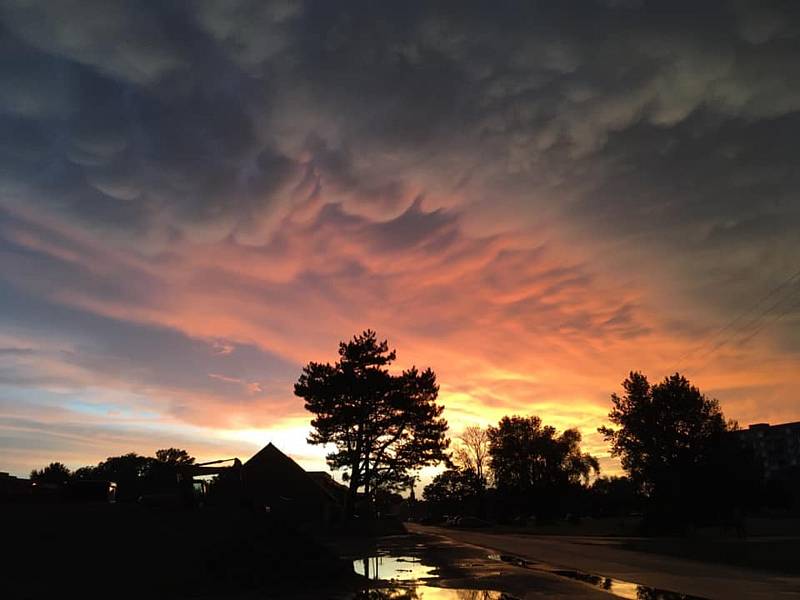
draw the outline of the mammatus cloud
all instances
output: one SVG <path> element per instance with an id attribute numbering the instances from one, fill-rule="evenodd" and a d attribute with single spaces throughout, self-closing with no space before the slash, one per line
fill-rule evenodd
<path id="1" fill-rule="evenodd" d="M 370 326 L 397 346 L 401 364 L 431 365 L 438 373 L 452 424 L 492 422 L 507 412 L 537 413 L 560 427 L 580 425 L 592 450 L 605 451 L 594 431 L 607 410 L 608 396 L 631 369 L 643 369 L 656 379 L 679 367 L 722 401 L 727 414 L 743 421 L 797 419 L 790 395 L 797 383 L 799 287 L 788 278 L 800 267 L 797 138 L 800 127 L 800 86 L 789 74 L 798 60 L 799 14 L 793 3 L 723 2 L 538 4 L 512 11 L 466 2 L 453 12 L 418 2 L 389 6 L 357 1 L 334 7 L 305 2 L 198 2 L 188 7 L 117 2 L 59 4 L 8 0 L 1 4 L 0 138 L 0 405 L 9 447 L 19 448 L 37 427 L 72 440 L 73 456 L 99 461 L 107 452 L 80 436 L 117 424 L 134 445 L 174 432 L 216 453 L 232 441 L 295 432 L 295 453 L 302 454 L 302 405 L 291 396 L 291 384 L 306 360 L 331 360 L 338 341 Z M 714 333 L 787 279 L 758 336 L 743 330 L 715 348 Z M 78 431 L 69 428 L 87 409 L 104 415 Z M 153 417 L 131 423 L 119 417 L 127 411 Z M 222 446 L 207 443 L 208 432 L 218 432 Z"/>

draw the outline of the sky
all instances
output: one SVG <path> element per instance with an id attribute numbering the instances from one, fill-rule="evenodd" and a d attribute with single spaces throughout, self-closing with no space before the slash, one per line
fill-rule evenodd
<path id="1" fill-rule="evenodd" d="M 596 428 L 605 423 L 612 395 L 632 369 L 658 381 L 679 369 L 741 424 L 800 420 L 800 78 L 800 3 L 763 1 L 404 2 L 1 0 L 0 22 L 0 470 L 22 475 L 55 459 L 73 468 L 129 451 L 152 455 L 157 448 L 179 446 L 201 459 L 248 457 L 270 440 L 308 468 L 323 468 L 325 450 L 305 444 L 310 418 L 291 388 L 307 361 L 334 361 L 338 343 L 369 327 L 398 351 L 397 367 L 433 367 L 453 436 L 468 424 L 491 425 L 507 414 L 536 415 L 559 429 L 577 427 L 607 473 L 618 469 Z"/>

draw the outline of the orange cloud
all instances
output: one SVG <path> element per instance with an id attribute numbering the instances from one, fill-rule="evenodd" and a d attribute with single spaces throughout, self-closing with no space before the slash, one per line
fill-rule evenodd
<path id="1" fill-rule="evenodd" d="M 536 414 L 560 428 L 579 426 L 590 450 L 605 456 L 606 448 L 594 429 L 603 422 L 610 396 L 630 369 L 641 369 L 656 379 L 675 369 L 693 336 L 673 328 L 654 288 L 619 285 L 619 276 L 593 268 L 586 257 L 558 246 L 552 233 L 547 243 L 533 243 L 516 233 L 481 238 L 467 235 L 460 226 L 458 213 L 425 209 L 417 200 L 395 219 L 379 221 L 351 214 L 335 204 L 323 207 L 312 222 L 286 221 L 274 240 L 264 245 L 247 245 L 228 239 L 212 243 L 177 242 L 167 254 L 147 255 L 124 253 L 111 244 L 90 240 L 41 220 L 11 236 L 15 243 L 57 262 L 75 264 L 85 281 L 44 290 L 54 301 L 115 320 L 168 328 L 207 343 L 212 354 L 236 358 L 236 344 L 254 344 L 296 366 L 283 374 L 281 388 L 266 393 L 262 380 L 209 372 L 206 377 L 228 385 L 227 393 L 139 383 L 133 386 L 178 421 L 228 431 L 263 431 L 288 419 L 304 419 L 301 405 L 291 394 L 291 384 L 304 361 L 333 359 L 337 342 L 366 327 L 375 328 L 399 349 L 398 367 L 414 364 L 433 367 L 439 376 L 442 400 L 454 431 L 470 423 L 491 424 L 507 413 Z M 726 347 L 715 354 L 713 364 L 686 363 L 685 370 L 702 388 L 719 396 L 728 415 L 746 421 L 764 418 L 763 406 L 753 399 L 768 390 L 775 403 L 768 415 L 778 421 L 794 415 L 781 396 L 800 379 L 789 360 L 781 360 L 771 347 L 769 338 L 758 338 L 739 348 Z M 132 384 L 124 378 L 85 372 L 84 384 L 120 390 Z M 106 294 L 101 284 L 112 273 L 126 279 L 121 288 Z M 24 231 L 42 230 L 40 238 Z"/>

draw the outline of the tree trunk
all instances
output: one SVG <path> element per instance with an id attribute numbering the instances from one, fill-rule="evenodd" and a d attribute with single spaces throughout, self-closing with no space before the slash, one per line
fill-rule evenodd
<path id="1" fill-rule="evenodd" d="M 369 456 L 367 456 L 365 461 L 364 482 L 365 491 L 364 495 L 367 502 L 370 502 L 371 499 L 370 494 L 371 491 L 370 486 L 370 473 L 369 468 L 370 470 Z"/>
<path id="2" fill-rule="evenodd" d="M 345 519 L 349 521 L 353 518 L 358 487 L 360 486 L 360 481 L 358 463 L 356 463 L 351 469 L 351 477 L 350 477 L 348 493 L 345 502 Z"/>
<path id="3" fill-rule="evenodd" d="M 358 488 L 361 484 L 360 469 L 360 463 L 361 453 L 363 446 L 363 423 L 359 423 L 357 430 L 357 436 L 355 452 L 350 454 L 351 464 L 351 469 L 348 493 L 345 502 L 345 520 L 351 521 L 354 515 Z"/>

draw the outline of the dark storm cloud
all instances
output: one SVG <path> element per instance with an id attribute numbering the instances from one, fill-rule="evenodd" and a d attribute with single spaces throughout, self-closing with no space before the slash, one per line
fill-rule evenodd
<path id="1" fill-rule="evenodd" d="M 6 1 L 2 13 L 6 30 L 1 106 L 4 129 L 14 133 L 2 150 L 18 156 L 7 164 L 6 188 L 30 187 L 34 173 L 40 176 L 31 193 L 83 218 L 117 226 L 155 228 L 162 218 L 177 230 L 199 228 L 201 233 L 221 237 L 243 220 L 295 201 L 283 187 L 292 176 L 301 177 L 310 166 L 331 190 L 372 190 L 401 185 L 408 159 L 391 175 L 389 161 L 370 161 L 367 175 L 364 156 L 376 152 L 413 153 L 437 167 L 455 162 L 462 175 L 477 161 L 487 181 L 499 173 L 580 196 L 574 209 L 619 223 L 618 212 L 631 217 L 631 228 L 641 226 L 639 216 L 663 211 L 669 225 L 675 220 L 697 218 L 709 223 L 750 219 L 756 194 L 779 198 L 796 160 L 781 140 L 762 149 L 776 159 L 764 170 L 760 144 L 779 118 L 781 132 L 797 132 L 800 82 L 789 74 L 798 57 L 798 9 L 790 3 L 626 3 L 538 4 L 525 7 L 464 3 L 453 11 L 419 2 L 394 5 L 354 2 L 336 6 L 298 2 L 154 3 L 107 2 L 47 3 Z M 307 116 L 303 144 L 291 138 Z M 656 182 L 649 196 L 636 188 Z M 703 190 L 692 179 L 703 174 Z"/>
<path id="2" fill-rule="evenodd" d="M 3 64 L 4 93 L 0 95 L 0 125 L 15 135 L 4 140 L 2 152 L 11 158 L 3 172 L 3 186 L 13 202 L 19 196 L 54 205 L 69 215 L 103 228 L 127 230 L 138 238 L 159 229 L 162 236 L 174 230 L 199 228 L 200 234 L 225 235 L 239 219 L 259 210 L 292 171 L 292 162 L 259 137 L 249 109 L 266 110 L 264 85 L 241 74 L 185 14 L 166 8 L 135 6 L 130 2 L 64 3 L 54 7 L 46 4 L 5 2 L 2 9 L 8 46 L 27 61 L 5 54 Z M 204 231 L 204 224 L 223 222 L 223 230 Z M 42 86 L 37 78 L 50 80 Z"/>

